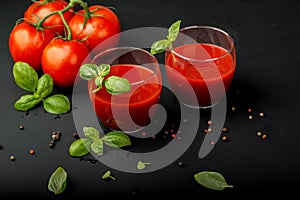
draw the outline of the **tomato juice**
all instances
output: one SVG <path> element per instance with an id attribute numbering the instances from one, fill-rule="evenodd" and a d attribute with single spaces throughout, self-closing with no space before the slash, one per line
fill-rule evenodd
<path id="1" fill-rule="evenodd" d="M 109 75 L 107 77 L 113 76 L 113 75 L 127 78 L 131 85 L 131 89 L 130 92 L 114 95 L 109 94 L 104 87 L 95 93 L 91 92 L 96 88 L 94 81 L 89 81 L 88 88 L 91 102 L 98 117 L 104 124 L 111 129 L 132 132 L 139 128 L 147 125 L 150 121 L 149 110 L 154 104 L 158 104 L 162 88 L 160 74 L 149 69 L 141 65 L 125 64 L 117 64 L 111 66 Z M 151 111 L 150 115 L 154 113 Z"/>
<path id="2" fill-rule="evenodd" d="M 228 90 L 233 78 L 235 69 L 235 52 L 231 52 L 219 46 L 206 43 L 196 43 L 192 44 L 186 44 L 176 47 L 172 51 L 166 51 L 166 72 L 171 87 L 175 92 L 181 96 L 184 104 L 197 107 L 199 103 L 199 107 L 208 107 L 218 102 L 224 97 L 227 90 Z M 196 98 L 191 97 L 191 91 L 187 89 L 190 87 L 195 92 Z M 194 100 L 198 100 L 198 103 Z"/>

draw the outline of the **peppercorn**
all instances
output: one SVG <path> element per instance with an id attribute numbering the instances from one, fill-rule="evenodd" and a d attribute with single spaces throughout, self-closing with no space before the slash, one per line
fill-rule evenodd
<path id="1" fill-rule="evenodd" d="M 261 131 L 257 131 L 257 136 L 261 137 L 262 136 L 262 132 Z"/>
<path id="2" fill-rule="evenodd" d="M 228 131 L 228 130 L 225 126 L 222 130 L 222 132 L 227 133 Z"/>
<path id="3" fill-rule="evenodd" d="M 228 137 L 227 136 L 223 136 L 222 139 L 223 142 L 227 142 L 228 141 Z"/>
<path id="4" fill-rule="evenodd" d="M 29 152 L 31 155 L 34 155 L 35 153 L 34 149 L 30 149 Z"/>
<path id="5" fill-rule="evenodd" d="M 249 120 L 252 120 L 253 118 L 252 114 L 251 116 L 250 114 L 248 117 Z"/>
<path id="6" fill-rule="evenodd" d="M 16 157 L 15 159 L 15 156 L 11 155 L 10 158 L 11 161 L 15 161 Z"/>
<path id="7" fill-rule="evenodd" d="M 213 124 L 212 123 L 212 121 L 210 120 L 206 123 L 209 125 Z"/>
<path id="8" fill-rule="evenodd" d="M 260 117 L 264 117 L 264 113 L 262 112 L 260 112 L 259 115 Z"/>
<path id="9" fill-rule="evenodd" d="M 52 139 L 49 144 L 50 149 L 51 148 L 54 148 L 55 144 L 55 143 Z"/>
<path id="10" fill-rule="evenodd" d="M 74 132 L 73 135 L 74 138 L 79 139 L 79 134 L 76 132 Z"/>
<path id="11" fill-rule="evenodd" d="M 19 128 L 20 130 L 24 130 L 24 126 L 22 125 L 20 125 Z"/>
<path id="12" fill-rule="evenodd" d="M 233 105 L 231 108 L 232 111 L 235 111 L 236 109 Z"/>
<path id="13" fill-rule="evenodd" d="M 265 134 L 263 134 L 262 137 L 262 139 L 267 139 L 267 135 Z"/>

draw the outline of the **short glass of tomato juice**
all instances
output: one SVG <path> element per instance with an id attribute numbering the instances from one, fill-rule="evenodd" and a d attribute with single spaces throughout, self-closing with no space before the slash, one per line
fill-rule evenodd
<path id="1" fill-rule="evenodd" d="M 99 53 L 92 59 L 91 63 L 99 65 L 102 64 L 110 64 L 110 71 L 107 77 L 114 76 L 125 78 L 129 81 L 131 90 L 128 92 L 117 94 L 109 94 L 105 88 L 101 89 L 95 93 L 92 92 L 96 87 L 94 81 L 89 81 L 88 86 L 89 96 L 97 116 L 104 125 L 111 130 L 117 130 L 129 133 L 137 132 L 142 129 L 150 123 L 151 117 L 155 114 L 156 106 L 159 102 L 162 89 L 161 71 L 157 59 L 147 51 L 139 48 L 131 47 L 115 47 Z"/>
<path id="2" fill-rule="evenodd" d="M 174 92 L 179 95 L 183 104 L 189 107 L 196 108 L 209 108 L 216 104 L 226 97 L 226 94 L 230 87 L 236 68 L 236 53 L 233 38 L 226 32 L 218 28 L 209 26 L 191 26 L 180 29 L 177 39 L 173 43 L 171 49 L 167 50 L 165 55 L 166 71 L 167 76 L 170 86 Z"/>

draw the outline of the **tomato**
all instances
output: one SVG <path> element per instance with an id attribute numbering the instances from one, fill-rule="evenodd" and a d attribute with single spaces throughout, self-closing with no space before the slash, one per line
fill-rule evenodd
<path id="1" fill-rule="evenodd" d="M 24 15 L 25 20 L 27 20 L 31 23 L 36 23 L 52 12 L 61 10 L 65 8 L 68 4 L 68 2 L 63 0 L 59 0 L 47 2 L 45 4 L 44 0 L 40 0 L 30 5 L 25 12 Z M 46 19 L 43 23 L 43 27 L 48 27 L 55 32 L 56 32 L 61 35 L 63 35 L 65 31 L 64 30 L 65 27 L 61 18 L 58 14 L 55 14 Z M 67 22 L 72 18 L 74 14 L 71 9 L 63 13 L 64 17 Z"/>
<path id="2" fill-rule="evenodd" d="M 20 61 L 28 63 L 31 66 L 37 71 L 41 69 L 41 60 L 42 54 L 44 49 L 47 45 L 54 37 L 54 33 L 48 29 L 41 30 L 37 30 L 36 27 L 29 24 L 25 22 L 22 22 L 14 27 L 10 33 L 9 38 L 9 47 L 10 53 L 15 62 Z"/>
<path id="3" fill-rule="evenodd" d="M 89 62 L 89 50 L 85 45 L 80 42 L 72 40 L 71 41 L 60 39 L 62 38 L 56 38 L 49 43 L 44 50 L 42 56 L 42 66 L 43 72 L 48 74 L 52 77 L 54 84 L 59 87 L 71 87 L 74 83 L 77 76 L 78 71 L 80 67 L 84 62 L 84 61 Z"/>
<path id="4" fill-rule="evenodd" d="M 89 10 L 93 13 L 89 19 L 85 21 L 85 17 L 82 15 L 86 12 L 84 10 L 80 10 L 77 14 L 75 14 L 69 22 L 69 25 L 72 33 L 73 39 L 79 39 L 79 40 L 87 38 L 87 46 L 91 52 L 99 43 L 100 43 L 114 35 L 118 34 L 120 31 L 120 23 L 119 19 L 115 13 L 110 9 L 100 5 L 94 5 L 89 7 Z M 110 41 L 109 47 L 115 46 L 119 41 L 117 37 L 113 37 L 116 39 Z"/>

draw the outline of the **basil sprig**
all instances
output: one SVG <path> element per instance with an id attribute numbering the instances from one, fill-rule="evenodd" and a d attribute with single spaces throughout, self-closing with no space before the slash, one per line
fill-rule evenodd
<path id="1" fill-rule="evenodd" d="M 173 43 L 176 39 L 178 35 L 180 28 L 181 20 L 177 20 L 170 26 L 168 30 L 168 34 L 166 39 L 159 40 L 153 43 L 151 47 L 151 51 L 150 51 L 152 55 L 159 53 L 161 53 L 165 51 L 165 50 L 169 48 L 172 49 L 172 41 Z"/>
<path id="2" fill-rule="evenodd" d="M 69 154 L 74 157 L 80 157 L 85 155 L 91 152 L 95 153 L 97 155 L 103 155 L 104 144 L 113 147 L 123 147 L 131 145 L 131 142 L 129 138 L 125 133 L 118 131 L 108 132 L 105 136 L 101 137 L 100 138 L 100 134 L 98 130 L 92 127 L 84 127 L 83 130 L 85 137 L 86 138 L 81 138 L 76 140 L 70 145 L 69 150 Z"/>
<path id="3" fill-rule="evenodd" d="M 233 186 L 227 184 L 223 175 L 217 172 L 209 171 L 203 171 L 194 175 L 194 179 L 200 184 L 207 188 L 215 190 L 222 190 L 226 188 L 232 188 Z"/>
<path id="4" fill-rule="evenodd" d="M 56 195 L 61 193 L 65 190 L 66 186 L 67 178 L 67 173 L 62 167 L 58 167 L 52 174 L 48 182 L 48 189 Z"/>
<path id="5" fill-rule="evenodd" d="M 43 74 L 39 79 L 37 73 L 31 66 L 24 62 L 16 62 L 13 67 L 13 73 L 14 79 L 17 85 L 21 88 L 32 93 L 26 94 L 20 97 L 14 104 L 14 108 L 20 111 L 26 111 L 34 107 L 42 101 L 44 109 L 49 113 L 56 114 L 62 114 L 68 112 L 71 108 L 69 100 L 67 97 L 61 94 L 56 94 L 52 96 L 47 96 L 52 92 L 53 88 L 53 81 L 52 77 L 48 74 Z"/>
<path id="6" fill-rule="evenodd" d="M 106 79 L 104 78 L 109 75 L 110 69 L 110 65 L 108 64 L 101 64 L 98 66 L 95 64 L 85 64 L 80 67 L 79 73 L 81 78 L 89 81 L 93 79 L 97 88 L 93 91 L 94 93 L 102 89 L 103 82 L 104 84 L 105 89 L 106 87 L 107 92 L 114 95 L 123 93 L 128 92 L 129 92 L 131 88 L 129 82 L 126 78 L 122 78 L 117 76 L 111 76 Z"/>

